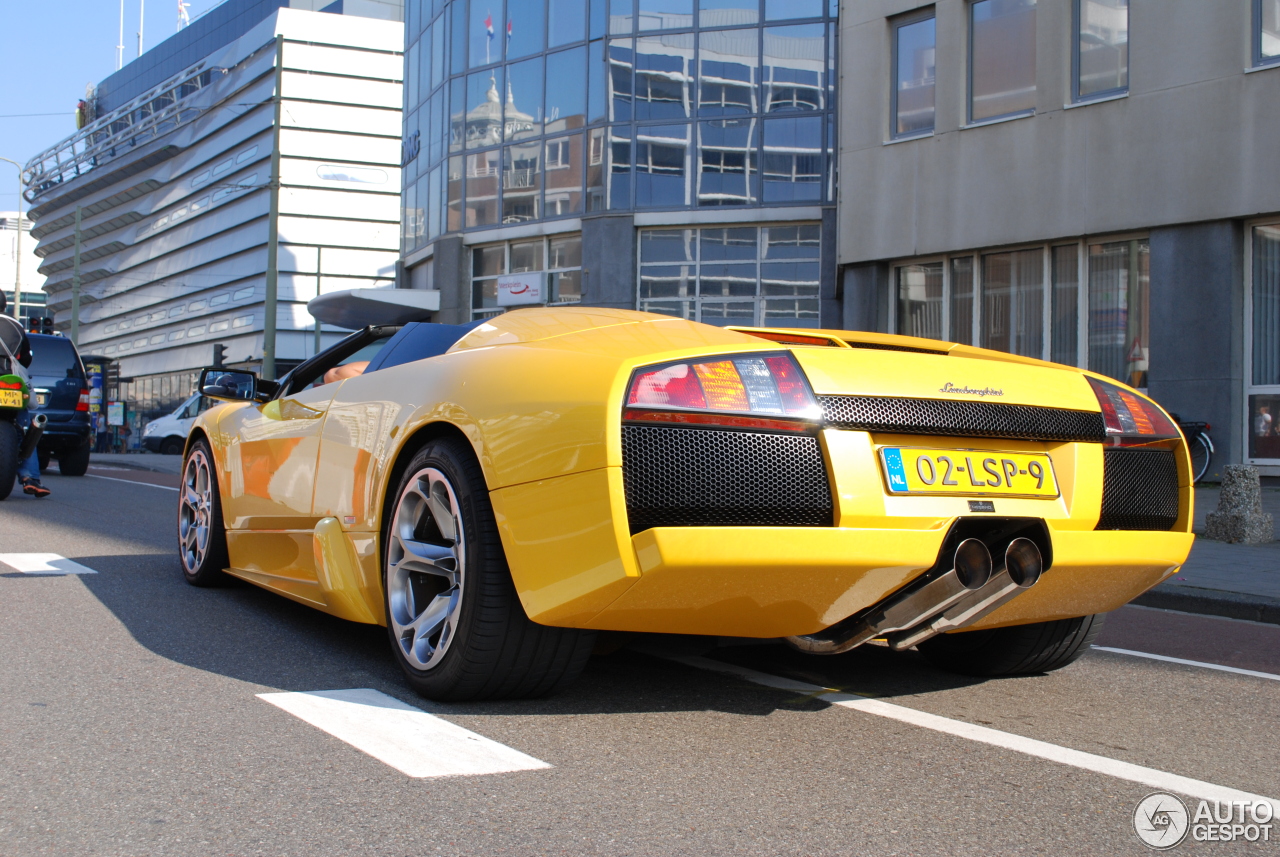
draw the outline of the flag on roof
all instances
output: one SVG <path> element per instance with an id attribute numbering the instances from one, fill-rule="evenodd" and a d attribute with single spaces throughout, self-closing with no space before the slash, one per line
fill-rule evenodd
<path id="1" fill-rule="evenodd" d="M 178 0 L 178 30 L 190 24 L 190 19 L 188 9 L 190 3 L 183 0 Z"/>
<path id="2" fill-rule="evenodd" d="M 485 19 L 484 24 L 486 30 L 487 38 L 491 40 L 494 37 L 495 33 L 493 25 L 491 11 Z"/>
<path id="3" fill-rule="evenodd" d="M 506 32 L 508 43 L 512 36 L 513 27 L 512 22 L 509 18 L 507 25 Z"/>

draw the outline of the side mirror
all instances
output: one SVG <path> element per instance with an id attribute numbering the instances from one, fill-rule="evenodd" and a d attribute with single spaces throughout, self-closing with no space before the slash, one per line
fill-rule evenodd
<path id="1" fill-rule="evenodd" d="M 199 390 L 203 396 L 224 401 L 251 401 L 257 399 L 259 380 L 255 374 L 245 371 L 220 368 L 207 368 L 202 371 L 199 383 Z"/>

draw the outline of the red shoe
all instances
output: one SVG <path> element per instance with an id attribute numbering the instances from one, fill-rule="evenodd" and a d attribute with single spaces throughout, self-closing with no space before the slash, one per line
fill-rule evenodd
<path id="1" fill-rule="evenodd" d="M 38 479 L 30 478 L 22 479 L 23 493 L 40 498 L 50 495 L 51 491 L 40 483 Z"/>

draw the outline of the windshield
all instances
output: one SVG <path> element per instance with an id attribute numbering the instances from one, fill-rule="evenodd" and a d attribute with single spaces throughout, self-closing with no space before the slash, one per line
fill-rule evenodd
<path id="1" fill-rule="evenodd" d="M 40 335 L 30 336 L 33 359 L 28 371 L 35 385 L 52 385 L 69 378 L 84 381 L 84 373 L 75 349 L 70 341 L 60 337 Z"/>

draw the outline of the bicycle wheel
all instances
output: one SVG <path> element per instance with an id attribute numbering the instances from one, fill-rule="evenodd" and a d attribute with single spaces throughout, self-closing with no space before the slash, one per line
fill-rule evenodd
<path id="1" fill-rule="evenodd" d="M 1197 434 L 1189 444 L 1191 460 L 1191 472 L 1194 484 L 1199 482 L 1204 477 L 1208 470 L 1212 459 L 1212 447 L 1203 434 Z"/>

